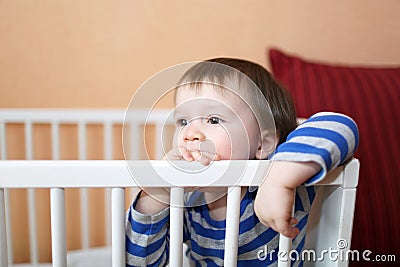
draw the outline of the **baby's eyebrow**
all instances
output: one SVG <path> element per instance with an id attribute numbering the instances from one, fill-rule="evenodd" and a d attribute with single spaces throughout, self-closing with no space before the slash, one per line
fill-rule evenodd
<path id="1" fill-rule="evenodd" d="M 173 117 L 176 118 L 177 117 L 181 117 L 185 115 L 181 112 L 179 111 L 177 111 L 175 110 L 173 113 Z"/>
<path id="2" fill-rule="evenodd" d="M 201 108 L 198 107 L 198 105 L 193 106 L 186 103 L 183 105 L 179 105 L 174 108 L 173 117 L 175 119 L 180 118 L 184 118 L 189 119 L 195 117 L 199 117 L 218 116 L 224 119 L 226 119 L 232 116 L 237 116 L 237 113 L 232 109 L 236 109 L 233 103 L 232 106 L 228 106 L 227 104 L 216 101 L 211 101 L 206 103 L 206 102 L 201 103 Z"/>

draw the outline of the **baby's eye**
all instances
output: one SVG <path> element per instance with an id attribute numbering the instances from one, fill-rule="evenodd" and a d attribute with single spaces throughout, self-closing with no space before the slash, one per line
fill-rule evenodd
<path id="1" fill-rule="evenodd" d="M 176 125 L 180 127 L 181 126 L 186 126 L 188 124 L 188 120 L 184 119 L 179 119 L 176 121 Z"/>
<path id="2" fill-rule="evenodd" d="M 223 122 L 223 120 L 217 117 L 211 117 L 207 118 L 207 123 L 212 124 L 219 124 Z"/>

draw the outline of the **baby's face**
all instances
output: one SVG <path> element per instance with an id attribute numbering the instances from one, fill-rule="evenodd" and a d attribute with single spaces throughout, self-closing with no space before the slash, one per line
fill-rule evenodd
<path id="1" fill-rule="evenodd" d="M 233 93 L 226 90 L 223 92 L 216 91 L 211 85 L 204 85 L 200 90 L 188 88 L 183 88 L 179 89 L 176 95 L 176 106 L 174 114 L 174 118 L 176 123 L 176 128 L 174 136 L 174 144 L 182 146 L 191 151 L 208 152 L 217 154 L 220 159 L 254 159 L 261 142 L 260 132 L 258 124 L 252 111 L 246 103 Z"/>

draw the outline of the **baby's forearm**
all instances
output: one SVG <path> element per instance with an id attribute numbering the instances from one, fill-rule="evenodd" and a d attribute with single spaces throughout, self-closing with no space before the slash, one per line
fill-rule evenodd
<path id="1" fill-rule="evenodd" d="M 260 186 L 261 191 L 263 187 L 271 185 L 276 186 L 285 187 L 283 188 L 293 189 L 299 186 L 305 182 L 311 177 L 316 174 L 321 170 L 321 166 L 314 162 L 297 162 L 277 161 L 273 161 L 271 168 L 264 182 Z"/>
<path id="2" fill-rule="evenodd" d="M 297 162 L 273 161 L 270 169 L 265 180 L 259 187 L 254 206 L 255 212 L 261 223 L 272 228 L 276 231 L 288 237 L 293 238 L 299 233 L 299 228 L 292 226 L 298 223 L 297 219 L 292 217 L 292 209 L 294 202 L 295 194 L 294 196 L 295 189 L 306 181 L 312 176 L 319 172 L 321 168 L 317 163 L 309 162 Z"/>
<path id="3" fill-rule="evenodd" d="M 168 238 L 169 208 L 163 208 L 166 205 L 148 196 L 149 191 L 146 189 L 141 191 L 127 211 L 125 231 L 126 237 L 125 247 L 127 256 L 126 259 L 126 266 L 147 266 L 151 262 L 159 263 L 160 266 L 165 266 L 168 259 L 166 244 L 168 244 Z M 156 190 L 158 189 L 152 188 L 150 190 Z"/>
<path id="4" fill-rule="evenodd" d="M 135 206 L 135 210 L 143 214 L 156 214 L 169 206 L 169 194 L 165 189 L 161 188 L 153 188 L 151 189 L 143 190 L 140 195 L 138 200 L 137 201 Z"/>

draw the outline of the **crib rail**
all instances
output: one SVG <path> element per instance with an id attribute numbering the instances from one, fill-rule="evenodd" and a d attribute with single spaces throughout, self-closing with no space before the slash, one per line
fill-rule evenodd
<path id="1" fill-rule="evenodd" d="M 208 168 L 203 170 L 201 174 L 190 173 L 171 166 L 169 162 L 161 160 L 135 160 L 131 161 L 119 160 L 60 160 L 56 161 L 48 160 L 9 160 L 0 162 L 0 188 L 56 188 L 121 187 L 139 187 L 133 179 L 126 162 L 134 162 L 135 172 L 140 180 L 140 186 L 147 187 L 176 187 L 211 186 L 255 186 L 259 185 L 272 162 L 268 160 L 259 161 L 251 160 L 242 160 L 213 162 Z M 342 185 L 348 188 L 356 188 L 358 180 L 345 178 L 345 166 L 349 172 L 349 164 L 340 166 L 331 171 L 325 179 L 317 184 L 322 185 Z M 233 172 L 240 168 L 241 177 L 234 185 L 230 179 L 221 178 L 215 181 L 212 174 L 220 174 L 225 172 L 227 167 L 232 168 Z M 185 170 L 198 170 L 197 163 L 178 161 L 174 161 L 174 165 Z M 161 174 L 165 177 L 174 177 L 174 184 L 169 183 L 167 179 L 159 177 L 149 176 L 148 173 L 152 174 L 157 173 Z M 150 162 L 154 170 L 147 170 Z M 354 164 L 358 160 L 354 159 L 350 162 Z M 243 171 L 243 166 L 247 167 Z"/>
<path id="2" fill-rule="evenodd" d="M 215 162 L 197 177 L 192 173 L 180 172 L 165 161 L 125 161 L 114 157 L 116 149 L 112 140 L 116 138 L 114 126 L 123 127 L 125 110 L 85 109 L 0 109 L 0 267 L 13 263 L 12 239 L 9 203 L 9 191 L 15 188 L 27 188 L 28 195 L 27 199 L 28 207 L 30 262 L 33 266 L 37 266 L 39 262 L 37 227 L 35 211 L 36 191 L 40 188 L 50 188 L 52 261 L 54 266 L 66 266 L 65 191 L 71 188 L 80 188 L 80 202 L 81 248 L 85 249 L 89 247 L 88 188 L 105 188 L 105 215 L 106 245 L 112 244 L 112 266 L 125 266 L 124 243 L 125 195 L 139 184 L 146 187 L 156 186 L 171 187 L 171 202 L 178 204 L 183 201 L 183 186 L 228 186 L 227 228 L 225 259 L 224 266 L 235 266 L 237 258 L 237 238 L 240 195 L 240 186 L 258 185 L 269 167 L 270 161 L 227 161 Z M 334 197 L 339 207 L 324 225 L 342 226 L 330 235 L 324 235 L 322 244 L 334 244 L 339 236 L 350 241 L 356 189 L 358 178 L 358 160 L 353 160 L 345 166 L 337 167 L 321 183 L 339 188 L 339 192 L 328 190 L 328 201 Z M 141 159 L 138 141 L 143 139 L 143 123 L 154 125 L 154 159 L 160 159 L 162 155 L 162 138 L 164 125 L 169 115 L 170 110 L 155 110 L 150 117 L 138 109 L 130 117 L 134 123 L 130 127 L 129 133 L 134 137 L 129 153 L 130 159 Z M 171 248 L 170 266 L 180 266 L 182 262 L 182 251 L 180 246 L 182 239 L 182 208 L 171 207 Z M 44 124 L 50 127 L 50 146 L 51 155 L 48 160 L 35 160 L 36 144 L 34 138 L 36 124 Z M 78 156 L 73 160 L 62 160 L 62 126 L 67 124 L 76 127 Z M 88 129 L 92 124 L 102 126 L 102 140 L 97 140 L 103 147 L 103 154 L 99 160 L 88 160 Z M 24 143 L 24 160 L 10 160 L 10 153 L 14 148 L 8 143 L 13 136 L 9 134 L 8 126 L 19 123 L 23 130 L 22 139 L 16 142 Z M 241 173 L 240 179 L 233 183 L 230 175 L 214 181 L 210 178 L 227 171 L 229 166 L 230 173 Z M 291 242 L 281 236 L 280 249 L 289 250 Z M 175 162 L 182 169 L 196 168 L 195 164 L 186 162 Z M 290 266 L 290 262 L 281 262 L 278 266 Z M 134 173 L 130 172 L 127 164 L 134 167 Z M 331 266 L 348 266 L 345 263 Z M 142 176 L 147 179 L 137 182 Z M 160 179 L 160 174 L 167 179 Z"/>
<path id="3" fill-rule="evenodd" d="M 66 266 L 65 225 L 64 188 L 87 187 L 111 187 L 112 223 L 112 260 L 113 266 L 125 266 L 125 257 L 124 214 L 125 210 L 124 201 L 125 188 L 139 186 L 133 179 L 125 161 L 120 160 L 112 161 L 103 160 L 99 161 L 62 161 L 0 161 L 0 215 L 4 214 L 4 190 L 11 188 L 51 188 L 51 211 L 53 266 Z M 195 179 L 192 174 L 170 166 L 167 161 L 151 161 L 153 170 L 149 171 L 148 161 L 132 161 L 136 169 L 135 173 L 141 186 L 150 187 L 156 186 L 171 187 L 171 201 L 176 204 L 183 202 L 183 186 L 228 186 L 228 202 L 227 231 L 226 236 L 237 237 L 240 196 L 240 186 L 258 185 L 264 177 L 271 163 L 270 161 L 225 161 L 215 162 L 202 172 L 201 179 Z M 180 244 L 182 243 L 182 209 L 171 206 L 171 237 L 170 266 L 182 266 L 182 252 Z M 358 160 L 353 160 L 348 165 L 335 168 L 321 184 L 336 185 L 352 189 L 357 186 L 358 176 L 353 172 L 358 172 Z M 7 246 L 5 236 L 5 216 L 1 216 L 0 229 L 0 267 L 7 266 Z M 236 265 L 237 243 L 227 238 L 227 242 L 225 254 L 225 266 L 232 266 Z M 227 179 L 220 179 L 216 181 L 211 178 L 226 171 L 227 166 L 234 169 L 241 168 L 241 178 L 233 184 Z M 196 169 L 196 164 L 185 162 L 174 162 L 177 166 L 186 170 Z M 155 173 L 174 176 L 176 183 L 172 184 L 162 177 L 151 176 Z M 247 165 L 243 171 L 243 163 Z"/>
<path id="4" fill-rule="evenodd" d="M 102 139 L 97 140 L 98 144 L 103 147 L 103 155 L 98 159 L 110 160 L 115 159 L 115 155 L 122 155 L 122 147 L 116 147 L 112 140 L 118 140 L 117 145 L 122 144 L 122 137 L 115 135 L 115 128 L 120 129 L 124 123 L 125 109 L 24 109 L 0 109 L 0 160 L 8 160 L 15 148 L 11 146 L 10 140 L 13 140 L 12 144 L 20 144 L 24 151 L 23 156 L 18 155 L 18 159 L 32 160 L 36 159 L 36 152 L 40 149 L 35 142 L 35 129 L 39 126 L 49 127 L 51 133 L 46 137 L 39 136 L 39 138 L 50 138 L 49 143 L 44 144 L 52 153 L 45 159 L 58 160 L 62 157 L 62 150 L 63 146 L 75 147 L 78 152 L 74 158 L 68 155 L 68 159 L 85 160 L 90 158 L 88 143 L 90 127 L 101 126 Z M 161 158 L 162 152 L 161 136 L 163 127 L 167 121 L 169 110 L 156 110 L 149 115 L 142 110 L 135 110 L 130 116 L 129 133 L 137 137 L 134 141 L 138 142 L 142 135 L 146 124 L 155 127 L 156 134 L 153 142 L 155 149 L 155 158 Z M 37 231 L 38 225 L 35 211 L 37 193 L 32 187 L 27 189 L 27 205 L 29 237 L 30 263 L 34 265 L 39 264 L 39 249 Z M 90 248 L 89 216 L 89 193 L 87 188 L 79 188 L 79 195 L 81 248 L 86 249 Z M 5 206 L 5 215 L 7 227 L 8 264 L 13 264 L 13 249 L 12 229 L 9 189 L 3 190 Z M 105 231 L 105 245 L 111 244 L 110 209 L 109 204 L 111 195 L 105 187 Z M 66 127 L 75 127 L 77 142 L 70 144 L 70 140 L 65 141 L 65 133 L 62 137 L 62 131 Z M 140 159 L 143 152 L 139 151 L 137 143 L 133 142 L 129 154 L 130 158 Z M 17 137 L 10 131 L 15 125 L 22 126 L 22 135 Z"/>

